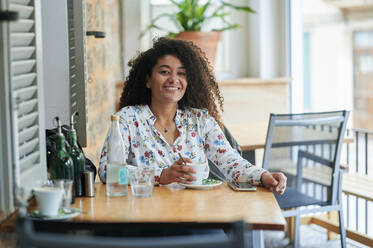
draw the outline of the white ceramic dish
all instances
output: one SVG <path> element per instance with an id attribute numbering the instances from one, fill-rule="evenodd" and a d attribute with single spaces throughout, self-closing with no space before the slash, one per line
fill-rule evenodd
<path id="1" fill-rule="evenodd" d="M 210 179 L 204 179 L 202 184 L 197 184 L 199 185 L 194 184 L 190 184 L 178 183 L 181 185 L 187 188 L 192 189 L 206 190 L 211 189 L 218 186 L 222 184 L 222 181 L 218 180 Z"/>
<path id="2" fill-rule="evenodd" d="M 80 209 L 76 208 L 72 208 L 67 211 L 65 210 L 59 210 L 59 212 L 57 216 L 44 216 L 40 215 L 38 210 L 36 210 L 28 214 L 28 218 L 36 220 L 67 220 L 73 218 L 77 216 L 81 213 Z"/>

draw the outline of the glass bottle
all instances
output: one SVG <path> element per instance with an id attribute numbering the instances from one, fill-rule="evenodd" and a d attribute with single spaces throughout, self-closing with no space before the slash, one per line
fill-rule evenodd
<path id="1" fill-rule="evenodd" d="M 57 124 L 58 130 L 56 134 L 55 143 L 55 150 L 51 158 L 49 172 L 49 176 L 51 180 L 56 179 L 69 179 L 74 180 L 74 167 L 73 162 L 67 151 L 65 147 L 65 138 L 63 134 L 62 134 L 60 122 L 58 117 L 56 117 Z"/>
<path id="2" fill-rule="evenodd" d="M 128 176 L 127 169 L 125 165 L 125 160 L 126 162 L 124 151 L 124 144 L 120 130 L 119 125 L 119 116 L 111 115 L 111 126 L 109 138 L 108 143 L 107 161 L 106 172 L 106 196 L 123 196 L 128 195 Z"/>
<path id="3" fill-rule="evenodd" d="M 79 112 L 74 112 L 71 117 L 70 125 L 70 129 L 67 132 L 67 140 L 70 145 L 70 148 L 69 153 L 72 159 L 74 166 L 74 186 L 75 196 L 83 196 L 82 174 L 85 169 L 85 159 L 84 155 L 77 142 L 77 136 L 76 131 L 74 127 L 74 117 L 79 114 L 77 113 Z"/>

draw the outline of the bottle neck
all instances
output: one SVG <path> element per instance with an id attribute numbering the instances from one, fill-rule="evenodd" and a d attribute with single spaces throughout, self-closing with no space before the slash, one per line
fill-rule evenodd
<path id="1" fill-rule="evenodd" d="M 112 120 L 111 126 L 111 130 L 108 142 L 107 157 L 109 163 L 125 163 L 126 159 L 124 151 L 125 151 L 125 148 L 122 136 L 120 130 L 119 121 L 117 120 Z"/>
<path id="2" fill-rule="evenodd" d="M 117 120 L 112 120 L 111 127 L 111 134 L 112 134 L 116 135 L 118 131 L 120 134 L 119 125 L 119 121 Z"/>
<path id="3" fill-rule="evenodd" d="M 67 136 L 68 141 L 70 145 L 70 146 L 74 147 L 72 146 L 77 146 L 77 138 L 76 131 L 74 130 L 69 130 Z"/>
<path id="4" fill-rule="evenodd" d="M 56 150 L 56 152 L 62 151 L 66 151 L 65 146 L 65 139 L 63 135 L 61 135 L 57 134 L 55 142 Z"/>

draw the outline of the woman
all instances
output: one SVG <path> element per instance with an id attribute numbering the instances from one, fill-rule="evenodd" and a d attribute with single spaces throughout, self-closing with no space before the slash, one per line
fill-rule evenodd
<path id="1" fill-rule="evenodd" d="M 125 152 L 128 156 L 127 163 L 134 165 L 156 166 L 156 183 L 167 184 L 175 182 L 184 183 L 191 183 L 195 178 L 192 174 L 196 172 L 187 165 L 183 166 L 179 153 L 189 162 L 195 161 L 200 162 L 211 160 L 228 179 L 239 181 L 248 181 L 255 185 L 261 184 L 272 191 L 282 194 L 286 186 L 286 177 L 281 173 L 270 173 L 251 164 L 240 156 L 237 151 L 232 148 L 221 130 L 222 122 L 219 113 L 222 109 L 223 99 L 220 94 L 213 72 L 201 50 L 190 42 L 165 38 L 160 38 L 154 42 L 152 48 L 140 54 L 128 63 L 131 69 L 124 85 L 120 105 L 121 109 L 116 115 L 120 116 L 121 130 L 125 145 Z M 106 166 L 107 138 L 101 153 L 99 173 L 101 181 L 105 182 L 106 174 Z"/>

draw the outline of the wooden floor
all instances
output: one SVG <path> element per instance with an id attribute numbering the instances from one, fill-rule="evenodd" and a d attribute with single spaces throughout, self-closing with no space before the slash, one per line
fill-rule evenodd
<path id="1" fill-rule="evenodd" d="M 316 225 L 309 225 L 305 226 L 301 225 L 301 248 L 337 248 L 341 247 L 339 238 L 336 240 L 327 241 L 327 235 L 326 230 Z M 289 240 L 285 237 L 284 232 L 270 231 L 264 231 L 264 238 L 265 248 L 288 248 L 293 247 L 289 244 Z M 347 238 L 347 248 L 362 248 L 368 247 Z"/>

